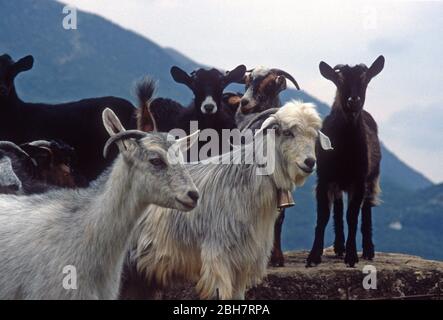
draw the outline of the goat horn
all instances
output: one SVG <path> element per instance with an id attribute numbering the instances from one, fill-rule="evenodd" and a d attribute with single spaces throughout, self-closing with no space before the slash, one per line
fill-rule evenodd
<path id="1" fill-rule="evenodd" d="M 49 141 L 45 140 L 38 140 L 34 141 L 27 143 L 21 145 L 29 145 L 39 147 L 41 146 L 49 148 L 51 145 L 51 143 Z"/>
<path id="2" fill-rule="evenodd" d="M 31 161 L 34 166 L 37 166 L 37 164 L 35 160 L 26 152 L 20 147 L 13 143 L 8 141 L 1 141 L 0 144 L 0 149 L 6 150 L 7 151 L 11 151 L 16 153 L 24 157 L 28 160 Z"/>
<path id="3" fill-rule="evenodd" d="M 115 143 L 122 140 L 131 139 L 136 139 L 138 140 L 143 138 L 147 136 L 147 133 L 141 131 L 135 130 L 129 130 L 118 133 L 110 138 L 109 138 L 104 147 L 103 154 L 103 155 L 106 159 L 109 153 L 109 148 Z"/>
<path id="4" fill-rule="evenodd" d="M 277 69 L 275 68 L 270 70 L 278 75 L 279 75 L 283 76 L 289 80 L 294 84 L 298 91 L 300 88 L 298 84 L 294 78 L 288 73 L 280 69 Z"/>
<path id="5" fill-rule="evenodd" d="M 280 109 L 278 108 L 272 108 L 261 112 L 251 120 L 242 128 L 240 128 L 242 132 L 246 130 L 247 129 L 258 129 L 260 128 L 262 123 L 270 116 L 275 113 Z"/>

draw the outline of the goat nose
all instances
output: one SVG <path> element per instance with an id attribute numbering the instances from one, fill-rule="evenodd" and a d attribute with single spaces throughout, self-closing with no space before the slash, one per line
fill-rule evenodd
<path id="1" fill-rule="evenodd" d="M 249 100 L 247 99 L 241 99 L 240 102 L 240 106 L 244 107 L 245 106 L 249 103 Z"/>
<path id="2" fill-rule="evenodd" d="M 308 157 L 310 158 L 306 158 L 304 162 L 306 166 L 310 168 L 311 169 L 313 169 L 314 165 L 315 167 L 316 161 L 314 158 Z"/>
<path id="3" fill-rule="evenodd" d="M 241 107 L 243 107 L 247 105 L 248 103 L 249 105 L 249 100 L 247 99 L 241 99 L 240 103 L 241 105 Z"/>
<path id="4" fill-rule="evenodd" d="M 207 112 L 211 112 L 213 111 L 215 107 L 214 104 L 206 104 L 205 103 L 204 108 Z"/>
<path id="5" fill-rule="evenodd" d="M 197 202 L 199 198 L 199 193 L 196 191 L 189 191 L 187 194 L 189 198 L 190 198 L 195 202 Z"/>

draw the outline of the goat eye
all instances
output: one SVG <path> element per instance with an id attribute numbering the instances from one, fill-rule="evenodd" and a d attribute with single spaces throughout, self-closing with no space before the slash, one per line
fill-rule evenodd
<path id="1" fill-rule="evenodd" d="M 285 136 L 289 137 L 293 137 L 294 135 L 292 131 L 288 129 L 284 130 L 283 130 L 282 134 Z"/>
<path id="2" fill-rule="evenodd" d="M 166 165 L 164 161 L 162 159 L 158 158 L 152 158 L 154 159 L 150 159 L 149 162 L 153 165 L 157 167 L 165 167 Z"/>

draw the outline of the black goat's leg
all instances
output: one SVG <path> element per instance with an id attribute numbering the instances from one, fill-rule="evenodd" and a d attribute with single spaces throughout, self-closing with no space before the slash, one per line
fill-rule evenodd
<path id="1" fill-rule="evenodd" d="M 325 184 L 321 184 L 319 183 L 316 189 L 317 207 L 317 224 L 315 230 L 315 238 L 313 246 L 307 259 L 306 267 L 310 267 L 317 264 L 321 263 L 321 257 L 323 253 L 324 243 L 324 235 L 325 229 L 329 220 L 330 210 L 330 201 L 328 195 L 328 186 Z"/>
<path id="2" fill-rule="evenodd" d="M 362 257 L 363 259 L 372 260 L 375 254 L 374 251 L 374 245 L 372 239 L 372 205 L 369 200 L 365 200 L 363 204 L 362 211 L 362 222 L 361 226 L 362 240 L 362 246 L 363 250 Z"/>
<path id="3" fill-rule="evenodd" d="M 363 200 L 364 192 L 364 187 L 359 187 L 354 189 L 350 196 L 347 212 L 348 235 L 346 245 L 345 263 L 351 267 L 354 267 L 357 262 L 358 264 L 358 258 L 356 244 L 356 236 L 358 224 L 358 218 L 361 205 Z"/>
<path id="4" fill-rule="evenodd" d="M 282 227 L 285 216 L 285 211 L 283 208 L 279 213 L 279 215 L 275 223 L 274 230 L 274 245 L 271 256 L 270 264 L 275 267 L 283 267 L 284 265 L 284 256 L 281 247 L 281 235 Z"/>
<path id="5" fill-rule="evenodd" d="M 344 215 L 343 199 L 341 195 L 334 200 L 333 210 L 334 214 L 334 226 L 335 236 L 334 247 L 334 251 L 338 257 L 343 257 L 345 250 L 345 238 L 344 234 L 343 213 Z"/>

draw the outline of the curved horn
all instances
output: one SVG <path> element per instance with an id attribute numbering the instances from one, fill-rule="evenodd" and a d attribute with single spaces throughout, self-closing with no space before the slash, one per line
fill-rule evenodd
<path id="1" fill-rule="evenodd" d="M 40 147 L 40 146 L 44 147 L 48 147 L 48 149 L 51 145 L 51 142 L 46 140 L 35 140 L 37 141 L 33 141 L 28 143 L 22 144 L 25 145 L 30 145 Z"/>
<path id="2" fill-rule="evenodd" d="M 242 132 L 248 129 L 254 130 L 255 129 L 259 129 L 264 121 L 271 115 L 276 113 L 279 109 L 280 108 L 272 108 L 264 111 L 263 111 L 250 120 L 243 128 L 240 128 Z"/>
<path id="3" fill-rule="evenodd" d="M 128 130 L 119 133 L 115 135 L 108 139 L 104 147 L 103 154 L 105 158 L 107 157 L 109 152 L 109 148 L 115 143 L 122 140 L 127 139 L 132 139 L 130 138 L 137 139 L 141 139 L 147 136 L 147 133 L 141 131 L 135 130 Z"/>
<path id="4" fill-rule="evenodd" d="M 294 84 L 298 91 L 300 88 L 298 84 L 294 78 L 288 73 L 280 69 L 278 69 L 274 68 L 270 70 L 278 75 L 279 75 L 283 76 L 289 80 Z"/>
<path id="5" fill-rule="evenodd" d="M 37 166 L 37 164 L 35 160 L 26 152 L 21 148 L 15 144 L 11 142 L 7 141 L 0 141 L 0 149 L 6 150 L 7 151 L 11 151 L 16 153 L 21 156 L 25 157 L 27 160 L 31 161 L 34 166 Z"/>

